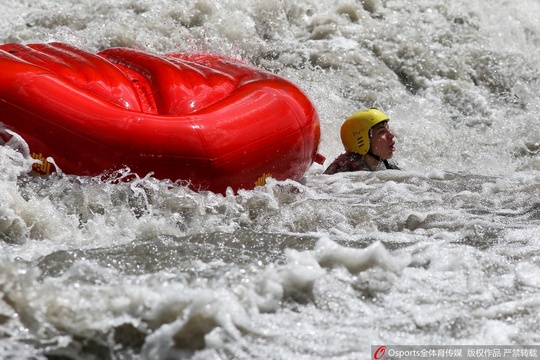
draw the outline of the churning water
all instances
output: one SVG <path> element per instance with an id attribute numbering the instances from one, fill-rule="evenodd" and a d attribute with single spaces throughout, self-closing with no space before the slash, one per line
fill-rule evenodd
<path id="1" fill-rule="evenodd" d="M 128 183 L 115 184 L 84 177 L 57 175 L 41 178 L 28 175 L 29 161 L 10 147 L 0 147 L 0 358 L 12 359 L 368 359 L 371 344 L 481 344 L 540 344 L 540 90 L 540 3 L 536 0 L 505 1 L 457 0 L 280 0 L 77 0 L 0 0 L 0 41 L 23 43 L 61 41 L 92 51 L 114 46 L 135 47 L 157 53 L 208 51 L 240 58 L 292 80 L 308 94 L 320 113 L 322 132 L 320 152 L 328 158 L 325 166 L 313 165 L 302 183 L 270 181 L 266 186 L 233 194 L 195 193 L 176 184 L 147 177 Z M 322 171 L 342 150 L 338 131 L 343 120 L 355 111 L 375 105 L 390 115 L 397 142 L 396 159 L 404 171 L 323 175 Z"/>

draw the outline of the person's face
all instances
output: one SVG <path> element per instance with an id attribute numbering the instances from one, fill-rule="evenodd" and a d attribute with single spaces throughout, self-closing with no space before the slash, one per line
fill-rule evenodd
<path id="1" fill-rule="evenodd" d="M 393 155 L 395 148 L 394 134 L 390 130 L 387 122 L 383 122 L 374 126 L 372 129 L 371 145 L 370 146 L 373 153 L 383 159 L 390 159 Z"/>

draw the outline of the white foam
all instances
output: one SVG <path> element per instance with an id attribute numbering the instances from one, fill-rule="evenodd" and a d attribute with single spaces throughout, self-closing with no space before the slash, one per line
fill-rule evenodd
<path id="1" fill-rule="evenodd" d="M 307 92 L 319 111 L 322 134 L 320 152 L 328 158 L 325 166 L 313 165 L 302 183 L 269 181 L 265 187 L 237 194 L 195 193 L 183 187 L 147 177 L 128 185 L 66 175 L 37 178 L 26 175 L 33 161 L 8 147 L 0 147 L 0 265 L 0 331 L 10 337 L 0 340 L 0 355 L 21 358 L 44 356 L 43 351 L 83 346 L 76 339 L 108 339 L 101 344 L 115 351 L 137 352 L 137 346 L 115 341 L 116 330 L 125 325 L 141 343 L 146 357 L 240 358 L 353 359 L 368 357 L 370 343 L 443 344 L 529 344 L 538 342 L 538 188 L 539 180 L 538 139 L 540 28 L 537 0 L 526 0 L 510 8 L 505 0 L 485 2 L 429 0 L 423 1 L 259 1 L 83 0 L 73 4 L 58 0 L 18 1 L 3 7 L 0 36 L 2 42 L 65 41 L 93 52 L 110 46 L 127 46 L 160 53 L 179 51 L 211 51 L 240 58 L 288 78 Z M 357 109 L 376 105 L 388 113 L 397 139 L 395 158 L 404 171 L 326 175 L 320 174 L 343 149 L 338 132 L 343 120 Z M 190 340 L 189 332 L 204 349 L 177 346 Z"/>

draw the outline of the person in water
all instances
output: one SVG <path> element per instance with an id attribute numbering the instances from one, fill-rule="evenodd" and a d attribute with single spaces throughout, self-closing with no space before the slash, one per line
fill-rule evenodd
<path id="1" fill-rule="evenodd" d="M 385 169 L 400 169 L 394 164 L 387 161 L 392 158 L 395 147 L 394 135 L 388 125 L 389 117 L 381 111 L 375 108 L 370 108 L 356 113 L 345 120 L 341 127 L 341 139 L 346 151 L 335 159 L 324 172 L 324 174 L 334 174 L 339 172 L 364 171 L 373 171 Z"/>

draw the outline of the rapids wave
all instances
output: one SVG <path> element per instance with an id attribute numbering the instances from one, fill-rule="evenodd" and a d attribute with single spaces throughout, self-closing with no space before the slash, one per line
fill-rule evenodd
<path id="1" fill-rule="evenodd" d="M 7 145 L 0 148 L 0 357 L 7 359 L 356 359 L 369 357 L 371 344 L 540 344 L 537 313 L 540 305 L 540 132 L 540 82 L 540 2 L 533 0 L 512 4 L 502 0 L 489 2 L 456 0 L 272 1 L 140 0 L 1 1 L 0 41 L 23 43 L 61 41 L 93 51 L 113 46 L 129 46 L 155 52 L 208 51 L 238 57 L 292 80 L 308 93 L 317 108 L 323 125 L 320 152 L 330 161 L 342 151 L 338 134 L 342 120 L 358 109 L 376 106 L 389 113 L 397 141 L 395 158 L 404 171 L 323 175 L 324 166 L 314 164 L 302 183 L 270 181 L 266 186 L 236 194 L 195 193 L 179 185 L 147 177 L 121 184 L 60 174 L 44 178 L 28 175 L 32 161 Z"/>

